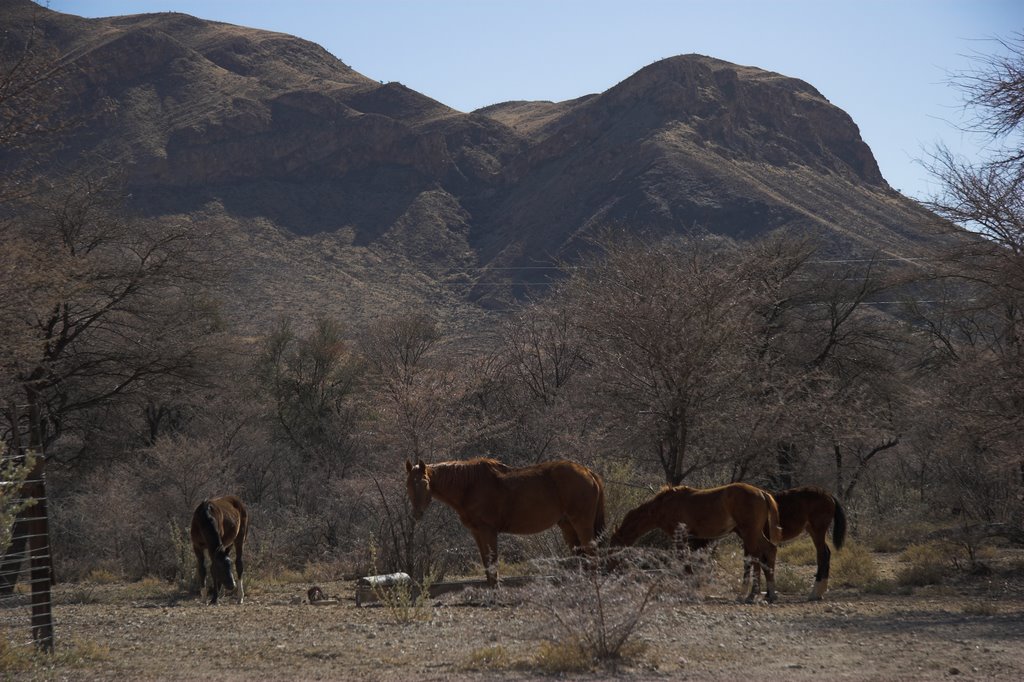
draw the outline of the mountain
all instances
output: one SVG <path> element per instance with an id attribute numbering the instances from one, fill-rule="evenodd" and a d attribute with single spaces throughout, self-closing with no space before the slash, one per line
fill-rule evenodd
<path id="1" fill-rule="evenodd" d="M 506 289 L 494 283 L 522 285 L 535 279 L 532 268 L 575 259 L 594 230 L 610 225 L 662 234 L 697 228 L 744 239 L 784 226 L 818 234 L 833 254 L 911 256 L 928 243 L 921 226 L 934 217 L 889 187 L 852 119 L 804 81 L 699 55 L 676 56 L 650 65 L 605 92 L 566 102 L 506 102 L 464 114 L 400 84 L 369 80 L 320 47 L 295 37 L 169 13 L 89 19 L 49 11 L 25 0 L 0 0 L 3 30 L 24 37 L 36 25 L 45 43 L 71 60 L 69 114 L 88 122 L 74 129 L 62 151 L 64 164 L 85 155 L 107 159 L 124 170 L 134 209 L 149 216 L 215 225 L 231 240 L 238 265 L 230 293 L 256 322 L 283 311 L 365 317 L 413 296 L 458 313 L 481 301 L 499 305 Z"/>

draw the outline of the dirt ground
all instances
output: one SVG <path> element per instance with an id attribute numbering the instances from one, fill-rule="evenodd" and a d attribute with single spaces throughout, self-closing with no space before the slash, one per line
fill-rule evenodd
<path id="1" fill-rule="evenodd" d="M 557 674 L 537 654 L 559 638 L 547 614 L 528 599 L 528 587 L 502 588 L 508 594 L 484 606 L 477 591 L 452 594 L 432 600 L 420 609 L 402 613 L 391 606 L 354 604 L 355 584 L 349 580 L 317 583 L 336 604 L 311 606 L 305 599 L 308 583 L 253 580 L 243 605 L 228 597 L 214 608 L 156 581 L 126 584 L 65 584 L 56 588 L 57 652 L 53 657 L 20 656 L 8 646 L 6 670 L 0 666 L 0 677 L 16 680 L 134 679 L 139 680 L 292 680 L 296 679 L 423 680 L 530 679 Z M 833 588 L 823 602 L 807 603 L 803 587 L 782 593 L 779 603 L 746 605 L 735 600 L 735 584 L 709 584 L 700 599 L 653 611 L 634 637 L 630 658 L 614 671 L 599 668 L 564 675 L 576 679 L 771 680 L 849 680 L 1024 679 L 1024 563 L 1018 558 L 982 576 L 958 576 L 941 585 L 890 591 Z M 813 567 L 799 568 L 809 588 Z"/>

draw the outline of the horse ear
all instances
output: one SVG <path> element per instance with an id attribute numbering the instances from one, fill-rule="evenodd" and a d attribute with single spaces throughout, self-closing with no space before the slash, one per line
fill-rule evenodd
<path id="1" fill-rule="evenodd" d="M 417 466 L 422 469 L 425 474 L 426 468 L 426 466 L 422 459 L 418 459 Z"/>
<path id="2" fill-rule="evenodd" d="M 407 459 L 405 463 L 406 468 L 407 472 L 408 473 L 412 471 L 413 466 L 409 460 Z"/>

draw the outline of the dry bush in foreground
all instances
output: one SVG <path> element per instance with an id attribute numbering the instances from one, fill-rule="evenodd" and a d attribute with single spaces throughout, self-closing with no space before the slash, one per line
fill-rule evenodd
<path id="1" fill-rule="evenodd" d="M 646 548 L 624 548 L 600 559 L 601 569 L 595 568 L 594 561 L 585 558 L 569 561 L 552 559 L 537 561 L 538 573 L 547 576 L 538 582 L 528 600 L 552 616 L 545 621 L 550 640 L 538 651 L 537 665 L 549 672 L 565 672 L 587 670 L 595 666 L 615 670 L 620 662 L 633 658 L 643 651 L 634 637 L 647 621 L 661 609 L 673 607 L 681 601 L 697 599 L 697 587 L 707 576 L 711 569 L 710 561 L 691 562 L 689 557 L 679 557 L 676 552 Z"/>

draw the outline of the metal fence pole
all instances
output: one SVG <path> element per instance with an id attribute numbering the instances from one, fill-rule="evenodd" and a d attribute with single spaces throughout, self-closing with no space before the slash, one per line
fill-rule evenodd
<path id="1" fill-rule="evenodd" d="M 45 486 L 45 457 L 43 452 L 41 423 L 38 403 L 32 401 L 29 414 L 30 426 L 30 448 L 37 454 L 33 469 L 30 475 L 25 497 L 32 496 L 36 501 L 31 510 L 29 533 L 30 580 L 32 587 L 32 634 L 37 648 L 50 653 L 54 651 L 54 634 L 51 587 L 53 569 L 49 538 L 47 498 Z"/>
<path id="2" fill-rule="evenodd" d="M 30 405 L 28 449 L 36 454 L 32 470 L 19 490 L 21 499 L 34 499 L 34 504 L 18 512 L 13 529 L 11 546 L 7 548 L 8 559 L 2 562 L 3 573 L 0 594 L 12 595 L 24 557 L 28 564 L 31 595 L 31 633 L 36 649 L 52 653 L 54 649 L 54 633 L 51 586 L 52 580 L 52 557 L 49 539 L 47 500 L 45 484 L 45 458 L 43 454 L 39 410 L 37 405 Z M 11 454 L 16 462 L 25 462 L 26 452 L 21 433 L 21 418 L 15 405 L 11 402 L 8 407 L 8 418 L 12 427 L 10 436 Z"/>

